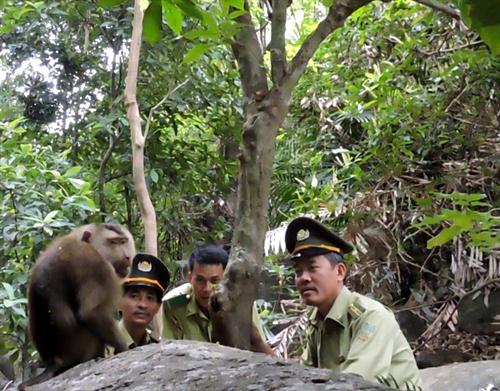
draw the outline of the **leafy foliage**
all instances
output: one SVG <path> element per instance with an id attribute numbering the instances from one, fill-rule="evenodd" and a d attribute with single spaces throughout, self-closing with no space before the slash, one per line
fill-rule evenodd
<path id="1" fill-rule="evenodd" d="M 451 209 L 443 208 L 439 214 L 425 218 L 416 225 L 418 227 L 428 227 L 448 223 L 447 227 L 442 229 L 437 235 L 427 241 L 427 247 L 431 249 L 437 246 L 441 246 L 448 242 L 458 235 L 463 234 L 469 235 L 470 239 L 470 244 L 479 248 L 484 251 L 491 252 L 499 245 L 498 228 L 500 225 L 500 219 L 492 215 L 491 211 L 483 212 L 474 209 L 481 207 L 492 207 L 487 203 L 482 200 L 487 196 L 483 194 L 465 194 L 455 192 L 451 194 L 445 194 L 437 193 L 435 198 L 443 200 L 450 200 L 455 208 Z"/>
<path id="2" fill-rule="evenodd" d="M 473 31 L 464 30 L 461 24 L 408 0 L 395 0 L 387 4 L 374 4 L 357 11 L 317 52 L 295 92 L 289 116 L 278 136 L 269 220 L 273 228 L 301 213 L 318 214 L 357 243 L 359 259 L 353 266 L 352 281 L 388 303 L 415 299 L 421 305 L 435 300 L 434 294 L 450 277 L 450 260 L 456 252 L 455 242 L 466 240 L 466 247 L 483 249 L 487 254 L 498 239 L 494 152 L 497 138 L 499 63 Z M 128 224 L 141 244 L 139 216 L 131 184 L 128 127 L 122 100 L 125 50 L 130 34 L 131 8 L 122 0 L 83 1 L 27 2 L 3 1 L 0 60 L 2 71 L 0 90 L 0 209 L 2 214 L 0 248 L 3 254 L 0 263 L 0 332 L 9 335 L 0 342 L 0 353 L 10 352 L 13 361 L 27 363 L 30 353 L 26 335 L 26 280 L 35 257 L 51 237 L 89 220 L 116 220 Z M 182 86 L 151 114 L 146 150 L 146 168 L 149 190 L 157 211 L 160 256 L 173 268 L 173 262 L 184 258 L 199 242 L 228 242 L 234 217 L 238 146 L 243 119 L 239 75 L 227 46 L 240 25 L 234 20 L 245 13 L 242 0 L 203 2 L 180 0 L 153 0 L 146 11 L 145 38 L 141 58 L 138 95 L 144 121 L 169 90 Z M 300 337 L 305 322 L 304 309 L 290 302 L 282 308 L 278 302 L 262 307 L 281 353 L 295 355 L 300 351 Z M 289 8 L 287 47 L 293 55 L 326 10 L 320 2 L 295 2 Z M 495 46 L 487 36 L 496 23 L 485 2 L 461 1 L 462 12 L 494 52 Z M 276 277 L 286 299 L 296 296 L 286 267 L 269 258 L 266 268 Z M 269 15 L 252 0 L 251 9 L 265 48 Z M 291 313 L 297 322 L 279 333 L 273 322 L 284 322 Z M 486 267 L 480 259 L 476 271 L 484 277 Z M 427 309 L 429 319 L 437 314 Z M 412 222 L 422 222 L 416 230 Z"/>
<path id="3" fill-rule="evenodd" d="M 0 352 L 7 352 L 13 362 L 28 364 L 27 316 L 25 306 L 28 273 L 42 247 L 58 232 L 74 227 L 74 221 L 83 221 L 97 210 L 90 194 L 90 184 L 79 176 L 81 167 L 71 166 L 67 158 L 68 152 L 56 153 L 50 146 L 32 145 L 20 119 L 9 123 L 0 122 L 0 176 L 3 180 L 0 184 L 0 213 L 2 217 L 0 224 L 1 235 L 0 240 L 0 277 L 2 284 L 0 291 L 0 334 L 7 336 L 1 340 Z"/>
<path id="4" fill-rule="evenodd" d="M 481 37 L 488 45 L 494 54 L 499 55 L 500 53 L 500 43 L 498 38 L 500 35 L 500 18 L 498 11 L 500 4 L 500 0 L 455 0 L 461 11 L 461 16 L 468 25 L 479 33 Z"/>

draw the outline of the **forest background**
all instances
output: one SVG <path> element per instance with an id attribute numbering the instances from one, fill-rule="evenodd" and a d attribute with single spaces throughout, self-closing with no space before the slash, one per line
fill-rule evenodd
<path id="1" fill-rule="evenodd" d="M 499 322 L 491 298 L 500 279 L 500 261 L 498 254 L 498 162 L 500 61 L 478 34 L 453 15 L 407 0 L 396 0 L 389 3 L 373 3 L 357 11 L 320 46 L 294 92 L 289 114 L 278 135 L 271 190 L 264 282 L 258 302 L 270 341 L 280 355 L 287 357 L 299 355 L 307 311 L 299 302 L 283 254 L 282 235 L 286 222 L 303 213 L 318 217 L 356 245 L 349 284 L 359 292 L 368 293 L 395 309 L 414 335 L 412 344 L 417 354 L 443 351 L 460 356 L 461 360 L 499 357 L 500 351 L 495 335 Z M 143 242 L 143 229 L 132 183 L 130 138 L 123 97 L 132 15 L 129 5 L 119 1 L 67 1 L 27 2 L 3 1 L 1 15 L 0 158 L 0 356 L 26 375 L 37 358 L 27 336 L 26 291 L 28 274 L 39 252 L 54 236 L 91 221 L 115 221 L 129 225 L 138 244 Z M 143 43 L 137 96 L 148 132 L 145 156 L 148 186 L 157 214 L 159 254 L 173 273 L 196 245 L 208 242 L 229 243 L 235 218 L 238 160 L 243 114 L 238 71 L 229 47 L 201 42 L 195 32 L 197 20 L 164 13 L 167 23 L 159 40 L 155 29 L 144 30 L 151 43 Z M 325 3 L 306 0 L 290 4 L 286 48 L 297 49 L 325 13 Z M 262 41 L 265 37 L 268 2 L 251 2 Z M 488 317 L 482 322 L 468 322 L 472 299 L 483 304 Z M 230 24 L 214 26 L 216 36 L 235 34 Z M 173 285 L 183 278 L 178 272 Z"/>

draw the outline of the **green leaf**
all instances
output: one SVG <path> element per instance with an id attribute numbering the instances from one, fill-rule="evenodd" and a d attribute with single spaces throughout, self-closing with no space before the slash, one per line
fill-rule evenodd
<path id="1" fill-rule="evenodd" d="M 68 169 L 64 175 L 64 177 L 73 177 L 79 173 L 81 171 L 82 167 L 80 166 L 73 166 L 75 167 L 71 167 L 69 170 Z"/>
<path id="2" fill-rule="evenodd" d="M 231 12 L 228 16 L 229 19 L 235 19 L 241 16 L 246 14 L 248 12 L 245 10 L 239 10 Z"/>
<path id="3" fill-rule="evenodd" d="M 497 55 L 500 54 L 500 12 L 498 11 L 500 8 L 500 0 L 456 0 L 456 3 L 460 10 L 462 18 L 466 24 L 478 32 L 482 39 L 490 48 L 493 53 Z"/>
<path id="4" fill-rule="evenodd" d="M 183 15 L 181 9 L 174 4 L 167 0 L 162 0 L 162 4 L 163 14 L 165 17 L 167 24 L 172 30 L 176 35 L 181 35 L 182 29 Z"/>
<path id="5" fill-rule="evenodd" d="M 244 0 L 221 0 L 221 2 L 222 8 L 225 10 L 226 14 L 231 7 L 234 8 L 238 10 L 244 10 Z"/>
<path id="6" fill-rule="evenodd" d="M 97 4 L 99 6 L 97 7 L 108 8 L 113 8 L 118 6 L 126 2 L 128 0 L 99 0 Z"/>
<path id="7" fill-rule="evenodd" d="M 32 147 L 31 144 L 22 144 L 20 147 L 22 152 L 25 154 L 27 154 L 31 152 L 32 151 Z"/>
<path id="8" fill-rule="evenodd" d="M 14 306 L 14 301 L 9 299 L 5 299 L 3 303 L 5 307 L 5 308 L 9 308 Z"/>
<path id="9" fill-rule="evenodd" d="M 184 58 L 184 63 L 188 63 L 196 61 L 202 55 L 213 46 L 210 44 L 198 44 L 194 46 L 186 53 L 186 54 Z"/>
<path id="10" fill-rule="evenodd" d="M 190 0 L 179 0 L 175 2 L 178 7 L 187 15 L 195 18 L 201 20 L 203 19 L 203 12 Z"/>
<path id="11" fill-rule="evenodd" d="M 438 216 L 429 216 L 424 218 L 417 224 L 414 225 L 418 227 L 426 226 L 435 225 L 440 223 L 446 219 L 441 215 L 436 215 Z"/>
<path id="12" fill-rule="evenodd" d="M 156 43 L 161 37 L 162 10 L 162 6 L 160 0 L 153 0 L 145 12 L 144 16 L 143 27 L 143 32 L 145 40 L 151 44 Z"/>
<path id="13" fill-rule="evenodd" d="M 150 175 L 150 179 L 151 177 L 152 182 L 157 183 L 158 183 L 159 178 L 158 174 L 155 170 L 151 170 Z"/>
<path id="14" fill-rule="evenodd" d="M 11 284 L 4 282 L 2 282 L 3 287 L 6 292 L 9 299 L 14 300 L 15 298 L 14 289 Z"/>
<path id="15" fill-rule="evenodd" d="M 200 38 L 204 38 L 203 39 L 216 41 L 219 37 L 219 35 L 218 34 L 211 31 L 196 29 L 194 29 L 184 34 L 184 38 L 191 40 L 196 40 Z"/>
<path id="16" fill-rule="evenodd" d="M 462 227 L 461 227 L 457 225 L 452 225 L 452 226 L 444 229 L 437 235 L 427 241 L 427 247 L 428 249 L 432 249 L 433 247 L 440 246 L 446 243 L 451 240 L 457 235 L 462 232 Z"/>
<path id="17" fill-rule="evenodd" d="M 57 210 L 56 210 L 48 213 L 47 216 L 43 219 L 43 223 L 49 223 L 53 221 L 55 216 L 57 215 L 59 211 Z"/>
<path id="18" fill-rule="evenodd" d="M 18 127 L 19 125 L 20 124 L 26 120 L 22 117 L 20 117 L 8 123 L 7 128 L 11 130 L 12 130 Z"/>
<path id="19" fill-rule="evenodd" d="M 86 182 L 80 179 L 74 178 L 68 178 L 69 182 L 77 189 L 82 189 L 82 188 L 85 183 Z"/>
<path id="20" fill-rule="evenodd" d="M 479 29 L 479 33 L 481 37 L 484 41 L 490 48 L 493 54 L 500 55 L 500 25 L 493 26 L 486 26 Z"/>

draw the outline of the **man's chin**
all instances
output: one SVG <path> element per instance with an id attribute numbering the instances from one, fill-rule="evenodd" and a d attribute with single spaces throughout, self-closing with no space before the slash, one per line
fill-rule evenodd
<path id="1" fill-rule="evenodd" d="M 318 298 L 316 294 L 314 293 L 309 293 L 303 296 L 302 296 L 304 303 L 308 305 L 315 306 L 318 304 Z"/>
<path id="2" fill-rule="evenodd" d="M 140 316 L 141 317 L 135 317 L 134 319 L 134 323 L 139 326 L 147 326 L 152 319 L 153 318 L 148 317 L 144 317 Z"/>
<path id="3" fill-rule="evenodd" d="M 198 306 L 204 311 L 208 311 L 209 303 L 209 299 L 204 300 L 198 301 Z"/>

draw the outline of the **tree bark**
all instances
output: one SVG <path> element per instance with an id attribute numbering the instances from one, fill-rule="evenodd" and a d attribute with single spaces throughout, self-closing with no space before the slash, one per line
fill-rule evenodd
<path id="1" fill-rule="evenodd" d="M 137 80 L 142 34 L 142 29 L 144 13 L 140 6 L 140 0 L 134 0 L 134 11 L 132 37 L 130 45 L 128 71 L 126 80 L 125 95 L 125 104 L 130 125 L 131 133 L 133 164 L 133 181 L 140 209 L 145 232 L 145 251 L 150 254 L 158 257 L 157 240 L 157 226 L 155 210 L 149 195 L 145 178 L 144 161 L 144 156 L 145 138 L 142 133 L 140 115 L 138 105 L 136 98 Z M 162 309 L 161 307 L 158 313 L 153 320 L 153 333 L 156 338 L 161 337 L 163 325 Z"/>

